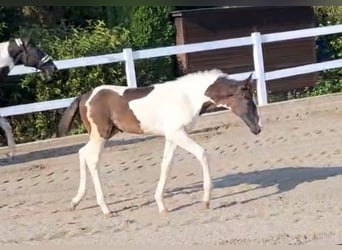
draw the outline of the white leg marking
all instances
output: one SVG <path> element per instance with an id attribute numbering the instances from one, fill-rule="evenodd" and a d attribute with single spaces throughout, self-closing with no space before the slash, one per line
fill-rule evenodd
<path id="1" fill-rule="evenodd" d="M 71 205 L 71 209 L 75 209 L 78 204 L 80 203 L 81 199 L 85 196 L 86 190 L 86 157 L 87 153 L 86 148 L 87 145 L 84 145 L 79 151 L 80 170 L 80 181 L 79 188 L 77 194 L 72 200 Z"/>
<path id="2" fill-rule="evenodd" d="M 169 173 L 173 158 L 175 149 L 176 149 L 177 145 L 166 139 L 165 144 L 163 157 L 162 161 L 161 166 L 160 178 L 155 192 L 155 199 L 158 206 L 158 208 L 159 212 L 163 214 L 167 214 L 167 210 L 164 204 L 163 199 L 163 195 L 167 179 Z"/>
<path id="3" fill-rule="evenodd" d="M 104 197 L 98 169 L 99 167 L 99 162 L 102 151 L 104 147 L 105 139 L 99 138 L 93 139 L 95 138 L 91 138 L 87 145 L 87 157 L 86 159 L 88 168 L 92 177 L 93 182 L 96 194 L 97 202 L 98 204 L 101 208 L 104 214 L 107 215 L 111 214 L 111 212 L 108 207 L 104 199 Z"/>
<path id="4" fill-rule="evenodd" d="M 15 152 L 15 144 L 14 140 L 11 126 L 7 120 L 5 118 L 1 117 L 0 118 L 0 126 L 5 132 L 6 137 L 7 139 L 8 147 L 10 148 L 11 152 L 9 153 L 9 157 L 12 158 L 14 156 Z"/>
<path id="5" fill-rule="evenodd" d="M 210 197 L 211 193 L 212 185 L 207 157 L 207 154 L 205 150 L 199 145 L 190 138 L 184 130 L 180 130 L 178 131 L 168 135 L 168 139 L 170 140 L 177 145 L 191 153 L 199 160 L 202 166 L 203 174 L 203 190 L 204 188 L 203 203 L 204 201 L 206 207 L 209 208 Z"/>

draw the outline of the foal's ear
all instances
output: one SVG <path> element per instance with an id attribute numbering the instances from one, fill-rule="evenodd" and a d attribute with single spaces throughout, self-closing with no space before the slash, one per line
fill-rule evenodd
<path id="1" fill-rule="evenodd" d="M 31 38 L 31 37 L 33 30 L 29 30 L 31 31 L 23 37 L 22 40 L 25 46 L 28 46 L 29 44 L 33 44 L 33 42 Z"/>
<path id="2" fill-rule="evenodd" d="M 248 78 L 244 81 L 243 90 L 251 90 L 253 86 L 253 85 L 255 82 L 256 81 L 252 79 L 252 77 L 253 73 L 251 73 Z"/>
<path id="3" fill-rule="evenodd" d="M 252 81 L 252 77 L 253 73 L 252 72 L 246 80 L 248 82 Z"/>

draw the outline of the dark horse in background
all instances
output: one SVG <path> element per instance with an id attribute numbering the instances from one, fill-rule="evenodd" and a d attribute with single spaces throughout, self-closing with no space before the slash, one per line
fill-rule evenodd
<path id="1" fill-rule="evenodd" d="M 12 68 L 16 65 L 22 64 L 29 67 L 33 67 L 42 72 L 43 79 L 45 78 L 50 79 L 54 73 L 58 71 L 57 67 L 50 56 L 46 54 L 43 50 L 36 46 L 36 45 L 31 39 L 27 38 L 12 38 L 8 41 L 0 43 L 0 83 L 7 76 Z M 9 156 L 13 157 L 15 150 L 15 143 L 13 138 L 11 126 L 8 122 L 4 117 L 0 117 L 0 126 L 5 132 L 9 148 L 11 149 Z"/>

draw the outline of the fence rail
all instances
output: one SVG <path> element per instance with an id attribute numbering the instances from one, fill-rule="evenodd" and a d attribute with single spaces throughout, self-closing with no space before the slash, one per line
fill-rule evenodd
<path id="1" fill-rule="evenodd" d="M 267 100 L 266 81 L 330 69 L 342 67 L 342 59 L 332 60 L 327 62 L 317 63 L 267 72 L 264 72 L 264 68 L 262 48 L 263 43 L 277 42 L 285 40 L 306 38 L 309 37 L 342 33 L 342 25 L 335 25 L 331 26 L 321 27 L 266 34 L 261 34 L 257 32 L 252 33 L 251 36 L 237 38 L 190 44 L 148 49 L 133 51 L 130 49 L 124 49 L 123 52 L 110 54 L 54 61 L 59 69 L 66 69 L 121 62 L 125 62 L 125 67 L 127 79 L 127 85 L 130 87 L 136 87 L 136 80 L 134 64 L 134 60 L 188 53 L 192 53 L 211 50 L 244 46 L 253 46 L 254 76 L 257 80 L 257 88 L 258 104 L 263 105 L 267 104 Z M 61 99 L 13 106 L 0 108 L 0 116 L 4 117 L 63 108 L 68 107 L 74 98 Z M 21 65 L 13 67 L 9 75 L 19 75 L 37 72 L 35 69 Z M 250 72 L 246 72 L 238 74 L 234 74 L 230 76 L 239 79 L 247 76 Z"/>

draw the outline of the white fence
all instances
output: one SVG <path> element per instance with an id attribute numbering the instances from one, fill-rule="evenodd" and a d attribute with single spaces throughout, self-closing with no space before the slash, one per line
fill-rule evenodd
<path id="1" fill-rule="evenodd" d="M 262 35 L 258 32 L 252 33 L 251 36 L 206 42 L 149 49 L 134 51 L 129 48 L 123 50 L 123 52 L 103 55 L 55 61 L 58 69 L 65 69 L 120 62 L 125 62 L 127 81 L 128 87 L 136 87 L 136 80 L 134 64 L 134 60 L 142 59 L 187 53 L 191 53 L 203 51 L 252 45 L 253 46 L 254 76 L 257 80 L 257 88 L 258 104 L 263 105 L 267 104 L 267 100 L 266 81 L 276 79 L 302 74 L 310 73 L 334 68 L 338 68 L 342 66 L 342 59 L 333 60 L 327 62 L 317 63 L 267 72 L 264 71 L 262 44 L 266 43 L 324 35 L 342 33 L 342 25 L 336 25 L 332 26 L 322 27 L 267 34 Z M 7 116 L 23 114 L 62 108 L 68 107 L 74 98 L 68 98 L 62 99 L 0 108 L 0 116 L 6 117 Z M 18 75 L 36 72 L 36 70 L 31 68 L 20 65 L 13 68 L 9 75 Z M 234 74 L 230 76 L 239 79 L 247 77 L 250 72 Z"/>

